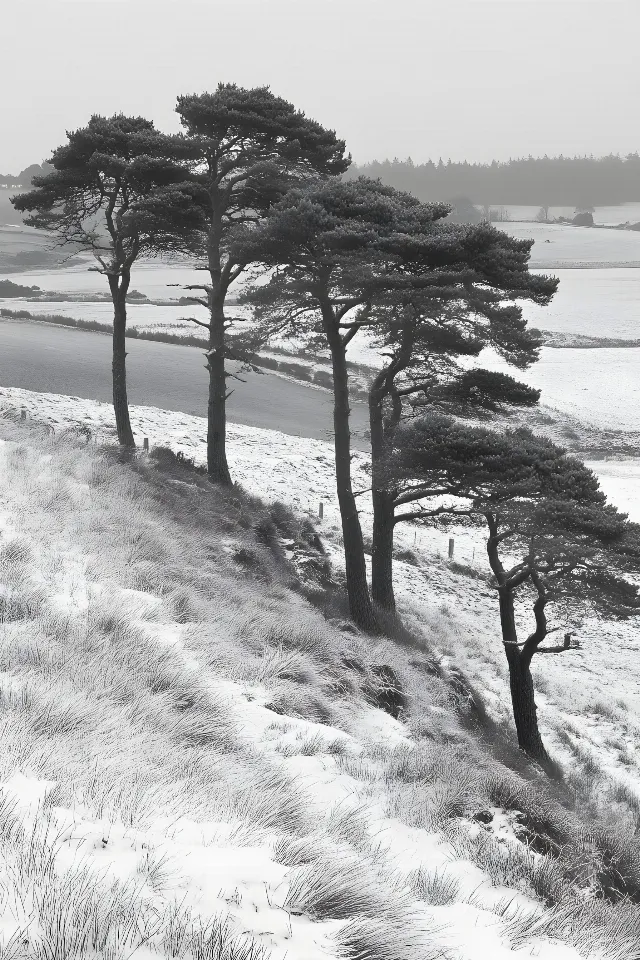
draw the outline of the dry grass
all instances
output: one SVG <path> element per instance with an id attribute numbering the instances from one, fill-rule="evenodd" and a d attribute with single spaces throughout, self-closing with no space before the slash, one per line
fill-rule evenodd
<path id="1" fill-rule="evenodd" d="M 0 878 L 0 903 L 17 911 L 16 930 L 2 957 L 121 957 L 143 945 L 170 957 L 253 960 L 267 956 L 261 936 L 239 938 L 233 921 L 216 914 L 198 921 L 170 895 L 183 867 L 159 840 L 135 851 L 134 882 L 107 883 L 80 857 L 73 871 L 55 879 L 51 866 L 69 843 L 58 835 L 61 811 L 81 810 L 81 819 L 139 836 L 163 819 L 200 824 L 211 842 L 267 849 L 273 862 L 288 869 L 281 900 L 295 928 L 296 915 L 341 924 L 333 933 L 340 955 L 358 960 L 414 960 L 445 955 L 429 917 L 430 907 L 445 909 L 463 898 L 458 883 L 445 869 L 409 865 L 400 881 L 376 844 L 369 801 L 408 828 L 447 834 L 452 857 L 474 861 L 496 884 L 524 891 L 541 905 L 539 913 L 501 917 L 515 947 L 544 934 L 584 945 L 587 929 L 598 944 L 615 935 L 629 950 L 640 942 L 638 908 L 620 897 L 620 878 L 635 878 L 640 856 L 628 834 L 585 829 L 580 817 L 497 761 L 465 720 L 464 693 L 447 678 L 428 648 L 428 634 L 455 639 L 454 616 L 442 613 L 410 635 L 375 640 L 339 629 L 306 601 L 278 544 L 281 534 L 303 536 L 287 511 L 268 509 L 237 490 L 212 494 L 204 479 L 169 463 L 120 463 L 117 453 L 89 448 L 76 435 L 54 438 L 5 423 L 0 451 L 1 509 L 11 521 L 0 532 L 0 783 L 6 784 L 17 770 L 52 784 L 34 816 L 14 809 L 8 792 L 0 822 L 0 854 L 8 866 Z M 413 742 L 397 745 L 359 727 L 382 671 L 392 671 L 404 699 L 402 730 Z M 358 798 L 314 813 L 311 786 L 297 779 L 301 761 L 350 779 Z M 467 825 L 490 807 L 515 813 L 523 829 L 518 841 L 506 846 L 481 827 L 471 836 Z M 253 734 L 237 704 L 247 690 L 273 711 L 272 733 Z M 619 919 L 606 903 L 577 898 L 589 890 L 618 901 Z M 240 550 L 253 562 L 237 562 Z"/>

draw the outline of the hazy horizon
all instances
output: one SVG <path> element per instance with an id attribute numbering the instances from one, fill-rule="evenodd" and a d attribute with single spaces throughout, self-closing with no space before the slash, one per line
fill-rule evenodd
<path id="1" fill-rule="evenodd" d="M 246 86 L 265 85 L 344 137 L 356 163 L 410 156 L 416 164 L 437 158 L 483 162 L 521 156 L 628 153 L 640 148 L 637 130 L 628 122 L 629 109 L 640 91 L 634 49 L 640 25 L 640 3 L 627 0 L 397 0 L 392 4 L 374 0 L 218 0 L 214 3 L 189 0 L 34 0 L 3 13 L 4 39 L 0 75 L 5 94 L 1 108 L 0 174 L 16 174 L 29 164 L 44 160 L 65 138 L 65 131 L 83 125 L 92 113 L 142 113 L 168 132 L 179 128 L 173 109 L 177 94 L 214 89 L 220 80 Z"/>

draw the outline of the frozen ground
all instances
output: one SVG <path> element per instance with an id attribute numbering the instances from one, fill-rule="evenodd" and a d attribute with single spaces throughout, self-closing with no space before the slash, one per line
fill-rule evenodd
<path id="1" fill-rule="evenodd" d="M 496 796 L 531 804 L 537 790 L 490 759 L 457 722 L 444 682 L 411 667 L 416 655 L 390 643 L 341 632 L 281 582 L 242 573 L 233 558 L 250 549 L 259 565 L 269 553 L 250 537 L 241 499 L 231 497 L 203 526 L 198 494 L 178 479 L 166 480 L 164 496 L 88 448 L 43 439 L 6 424 L 0 447 L 0 548 L 3 609 L 13 612 L 0 623 L 2 722 L 0 726 L 0 791 L 4 805 L 0 843 L 0 934 L 4 957 L 71 960 L 423 960 L 626 960 L 634 929 L 583 887 L 573 890 L 553 862 L 528 847 L 513 806 L 502 807 Z M 252 492 L 309 502 L 319 492 L 308 484 L 329 476 L 328 447 L 261 431 L 237 430 L 232 435 L 233 466 Z M 3 390 L 2 406 L 22 405 L 57 426 L 81 420 L 109 434 L 113 427 L 107 405 Z M 395 719 L 365 701 L 359 685 L 377 662 L 392 663 L 411 687 L 412 721 Z M 133 411 L 136 430 L 201 455 L 202 421 L 142 408 Z M 416 569 L 402 590 L 418 586 L 442 607 L 444 595 Z M 456 634 L 443 613 L 431 618 L 434 642 Z M 461 600 L 468 581 L 442 566 L 440 574 Z"/>
<path id="2" fill-rule="evenodd" d="M 170 263 L 152 260 L 136 262 L 132 275 L 131 288 L 143 293 L 150 299 L 164 299 L 186 295 L 181 286 L 202 282 L 203 273 L 194 269 L 190 265 L 179 262 Z M 108 286 L 104 277 L 89 268 L 96 263 L 88 256 L 83 263 L 57 270 L 28 270 L 11 276 L 12 282 L 31 286 L 36 285 L 42 289 L 58 293 L 67 292 L 74 294 L 108 293 Z"/>
<path id="3" fill-rule="evenodd" d="M 640 222 L 640 202 L 629 202 L 622 204 L 596 207 L 593 214 L 596 224 L 615 225 L 628 222 L 633 223 Z M 539 211 L 540 206 L 524 205 L 497 205 L 492 205 L 492 209 L 501 210 L 506 210 L 511 221 L 535 221 Z M 549 207 L 549 219 L 560 217 L 573 218 L 576 212 L 574 207 Z"/>
<path id="4" fill-rule="evenodd" d="M 518 239 L 534 239 L 530 266 L 549 268 L 575 267 L 594 268 L 626 264 L 640 266 L 640 232 L 632 231 L 581 227 L 565 224 L 502 222 L 493 225 Z"/>
<path id="5" fill-rule="evenodd" d="M 562 658 L 547 657 L 535 664 L 540 706 L 541 729 L 554 754 L 567 764 L 582 762 L 589 756 L 598 775 L 630 792 L 640 805 L 640 752 L 635 745 L 640 735 L 640 631 L 636 623 L 604 624 L 587 619 L 577 633 L 584 647 Z M 497 719 L 509 724 L 508 682 L 499 639 L 499 622 L 495 595 L 488 585 L 484 541 L 480 531 L 461 528 L 443 531 L 399 525 L 395 546 L 416 556 L 396 563 L 397 593 L 402 614 L 423 624 L 443 615 L 453 628 L 446 639 L 440 639 L 440 654 L 469 672 Z M 316 518 L 320 500 L 324 505 L 324 520 L 319 525 L 335 566 L 341 566 L 340 530 L 331 444 L 231 424 L 229 428 L 230 464 L 233 475 L 246 490 L 268 501 L 280 500 L 301 514 Z M 58 429 L 71 424 L 86 424 L 102 439 L 113 437 L 113 415 L 110 405 L 50 395 L 30 394 L 25 391 L 0 389 L 0 404 L 14 408 L 24 406 L 34 418 L 51 423 Z M 147 435 L 152 445 L 168 446 L 203 464 L 205 460 L 205 420 L 150 408 L 133 407 L 132 422 L 138 442 Z M 370 483 L 364 454 L 353 453 L 354 480 L 365 537 L 371 534 Z M 461 570 L 445 561 L 449 536 L 455 537 L 455 562 L 463 564 Z M 592 465 L 603 472 L 606 485 L 616 468 L 607 462 Z M 573 731 L 575 755 L 567 744 L 566 730 Z M 523 630 L 530 621 L 524 615 Z M 632 467 L 631 481 L 638 469 Z M 617 477 L 625 477 L 621 467 Z"/>
<path id="6" fill-rule="evenodd" d="M 640 347 L 621 349 L 543 348 L 539 361 L 527 371 L 508 371 L 532 386 L 541 388 L 544 403 L 558 410 L 588 421 L 600 427 L 636 431 L 640 429 Z M 507 371 L 507 364 L 487 352 L 478 359 L 483 366 Z"/>
<path id="7" fill-rule="evenodd" d="M 565 269 L 555 269 L 550 272 L 560 280 L 559 289 L 548 307 L 542 307 L 522 302 L 524 315 L 532 326 L 552 331 L 628 339 L 640 338 L 640 269 L 604 268 L 588 271 Z"/>

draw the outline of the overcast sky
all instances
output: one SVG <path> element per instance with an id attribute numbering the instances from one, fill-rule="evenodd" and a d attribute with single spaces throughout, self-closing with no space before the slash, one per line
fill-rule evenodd
<path id="1" fill-rule="evenodd" d="M 16 173 L 29 163 L 42 161 L 64 139 L 65 131 L 83 125 L 93 113 L 144 114 L 165 130 L 177 130 L 174 108 L 177 94 L 213 90 L 220 80 L 250 86 L 266 84 L 314 118 L 339 131 L 356 161 L 411 156 L 416 163 L 437 157 L 483 161 L 525 155 L 626 152 L 640 149 L 639 99 L 640 95 L 640 0 L 150 0 L 8 0 L 0 19 L 0 173 Z"/>

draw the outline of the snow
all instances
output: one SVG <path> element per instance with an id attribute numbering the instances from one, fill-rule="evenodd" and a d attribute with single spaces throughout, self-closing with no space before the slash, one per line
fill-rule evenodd
<path id="1" fill-rule="evenodd" d="M 618 265 L 640 266 L 640 232 L 634 231 L 580 227 L 564 224 L 496 222 L 495 227 L 519 239 L 534 239 L 534 244 L 531 255 L 531 267 L 551 269 L 565 267 L 579 267 L 594 268 Z"/>
<path id="2" fill-rule="evenodd" d="M 50 805 L 43 818 L 43 804 L 56 782 L 36 779 L 25 766 L 17 766 L 1 785 L 5 797 L 16 802 L 20 820 L 52 850 L 57 874 L 61 875 L 81 867 L 106 888 L 114 881 L 137 884 L 143 902 L 160 911 L 173 901 L 205 920 L 215 914 L 230 914 L 235 928 L 254 935 L 269 949 L 274 960 L 337 960 L 331 937 L 337 923 L 312 921 L 283 909 L 291 871 L 273 859 L 273 838 L 258 830 L 255 839 L 238 843 L 225 820 L 195 823 L 184 817 L 155 815 L 144 828 L 131 828 L 106 816 L 98 818 L 83 806 Z M 250 754 L 263 754 L 292 776 L 318 827 L 352 810 L 363 817 L 370 839 L 385 851 L 389 862 L 405 872 L 422 864 L 430 870 L 444 868 L 461 882 L 461 900 L 428 911 L 444 927 L 438 938 L 455 950 L 456 960 L 504 960 L 513 955 L 505 937 L 502 920 L 491 910 L 507 896 L 531 912 L 540 909 L 532 900 L 515 891 L 492 887 L 487 875 L 469 862 L 455 858 L 447 840 L 434 832 L 410 830 L 386 814 L 385 783 L 364 784 L 341 770 L 329 748 L 338 739 L 356 756 L 370 742 L 389 750 L 401 745 L 410 749 L 413 742 L 404 724 L 372 707 L 357 708 L 349 724 L 351 733 L 302 719 L 276 715 L 265 707 L 269 692 L 259 686 L 224 679 L 205 669 L 185 648 L 183 631 L 158 619 L 158 600 L 138 591 L 110 586 L 111 598 L 133 626 L 140 624 L 148 643 L 171 647 L 225 705 Z M 286 501 L 301 510 L 317 500 L 320 490 L 328 500 L 332 483 L 331 447 L 327 444 L 234 425 L 229 432 L 233 470 L 253 493 Z M 113 428 L 110 405 L 2 389 L 0 403 L 29 407 L 32 415 L 60 425 L 86 421 L 106 434 Z M 131 412 L 135 432 L 186 450 L 200 460 L 204 454 L 203 421 L 149 408 L 133 408 Z M 60 568 L 56 582 L 66 584 L 84 579 L 84 558 L 65 544 L 51 544 L 51 556 L 41 553 L 37 562 L 48 566 L 55 554 Z M 538 939 L 518 952 L 521 957 L 535 956 L 543 960 L 580 960 L 575 949 Z M 416 587 L 402 576 L 408 565 L 400 565 L 399 592 L 402 602 Z M 310 739 L 315 744 L 313 755 L 295 752 L 295 745 Z M 162 889 L 150 882 L 154 864 L 161 863 Z M 498 816 L 498 833 L 506 844 L 515 840 Z M 69 618 L 83 617 L 83 605 L 66 604 Z M 356 476 L 364 482 L 363 456 L 356 455 Z M 17 926 L 0 922 L 0 936 L 10 934 Z M 329 512 L 329 540 L 338 519 Z M 89 586 L 79 583 L 79 592 L 86 594 Z M 370 514 L 363 510 L 365 527 Z"/>
<path id="3" fill-rule="evenodd" d="M 594 208 L 594 220 L 596 224 L 611 225 L 640 222 L 640 203 L 632 201 L 620 204 L 599 206 Z M 510 222 L 525 221 L 535 222 L 541 206 L 506 204 L 508 205 L 492 204 L 492 209 L 506 211 Z M 548 214 L 550 221 L 559 217 L 572 218 L 576 212 L 575 207 L 571 206 L 562 207 L 551 206 Z M 498 222 L 497 226 L 505 226 Z"/>
<path id="4" fill-rule="evenodd" d="M 597 474 L 602 488 L 610 500 L 618 506 L 622 511 L 627 512 L 631 520 L 640 523 L 640 461 L 631 459 L 619 461 L 609 460 L 586 461 L 586 465 Z"/>
<path id="5" fill-rule="evenodd" d="M 202 283 L 204 274 L 186 263 L 168 263 L 155 260 L 137 262 L 132 273 L 131 289 L 139 291 L 151 299 L 165 299 L 187 295 L 181 286 Z M 108 285 L 104 277 L 89 267 L 95 266 L 94 259 L 90 258 L 81 264 L 58 269 L 26 271 L 22 273 L 12 273 L 10 278 L 14 283 L 29 286 L 38 286 L 44 291 L 75 294 L 108 293 Z"/>
<path id="6" fill-rule="evenodd" d="M 158 305 L 141 303 L 131 303 L 127 305 L 128 326 L 145 331 L 161 329 L 165 332 L 178 332 L 182 334 L 205 335 L 205 331 L 194 324 L 186 321 L 185 317 L 193 315 L 205 321 L 206 313 L 203 307 Z M 13 311 L 26 310 L 33 315 L 60 315 L 79 320 L 95 322 L 111 326 L 113 319 L 113 307 L 110 302 L 28 301 L 15 299 L 0 299 L 0 306 Z"/>
<path id="7" fill-rule="evenodd" d="M 565 333 L 628 339 L 640 339 L 640 269 L 604 268 L 595 270 L 554 269 L 549 271 L 560 280 L 559 287 L 550 305 L 543 307 L 522 301 L 523 314 L 532 327 Z M 543 273 L 539 269 L 532 273 Z"/>
<path id="8" fill-rule="evenodd" d="M 490 351 L 483 351 L 478 361 L 479 365 L 517 375 L 518 379 L 542 390 L 545 405 L 603 429 L 630 431 L 640 431 L 640 347 L 617 349 L 613 348 L 591 349 L 568 348 L 556 349 L 544 347 L 538 362 L 526 371 L 515 371 Z"/>

